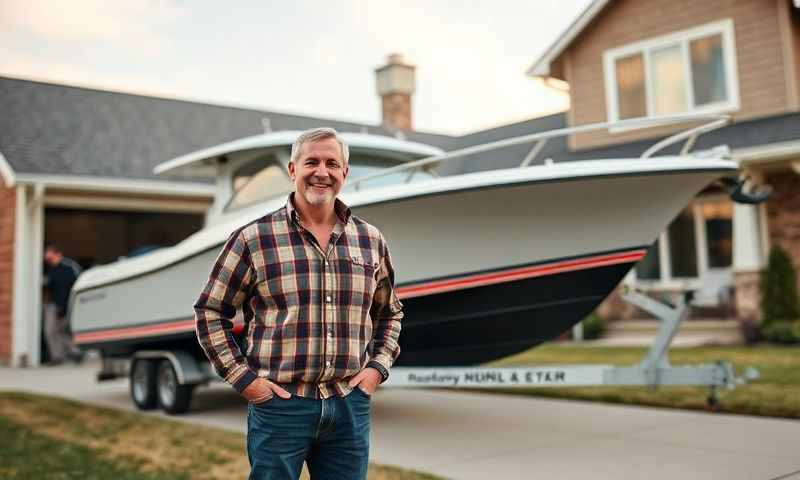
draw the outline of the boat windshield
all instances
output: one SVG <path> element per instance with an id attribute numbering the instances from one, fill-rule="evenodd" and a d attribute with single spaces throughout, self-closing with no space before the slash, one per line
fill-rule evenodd
<path id="1" fill-rule="evenodd" d="M 286 195 L 294 188 L 284 168 L 272 154 L 257 159 L 243 166 L 234 172 L 232 180 L 233 195 L 225 210 L 233 210 L 257 203 L 281 195 Z"/>
<path id="2" fill-rule="evenodd" d="M 233 195 L 226 207 L 226 211 L 234 210 L 279 196 L 285 196 L 294 189 L 294 185 L 289 178 L 286 169 L 277 159 L 274 155 L 268 155 L 252 161 L 235 171 L 232 180 Z M 344 188 L 348 188 L 347 183 L 359 178 L 375 174 L 385 169 L 400 165 L 401 161 L 377 157 L 373 155 L 353 152 L 350 157 L 350 171 Z M 418 181 L 434 178 L 430 173 L 421 170 L 400 172 L 368 180 L 358 185 L 358 189 L 362 190 Z"/>
<path id="3" fill-rule="evenodd" d="M 350 170 L 347 181 L 351 182 L 359 178 L 375 174 L 385 169 L 397 166 L 401 162 L 378 158 L 372 156 L 353 153 L 350 159 Z M 415 171 L 409 170 L 407 171 L 393 173 L 360 183 L 357 189 L 362 190 L 418 181 L 435 178 L 434 176 L 427 172 L 422 170 Z"/>

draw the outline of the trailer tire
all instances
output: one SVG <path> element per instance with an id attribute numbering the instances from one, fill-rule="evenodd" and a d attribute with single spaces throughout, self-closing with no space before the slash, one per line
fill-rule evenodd
<path id="1" fill-rule="evenodd" d="M 150 410 L 154 408 L 158 405 L 156 380 L 156 361 L 140 359 L 133 361 L 129 373 L 130 394 L 133 402 L 139 410 Z"/>
<path id="2" fill-rule="evenodd" d="M 156 378 L 158 404 L 166 413 L 173 414 L 181 414 L 186 412 L 189 408 L 191 401 L 194 385 L 183 385 L 179 384 L 177 375 L 173 366 L 169 360 L 163 360 L 158 363 Z"/>

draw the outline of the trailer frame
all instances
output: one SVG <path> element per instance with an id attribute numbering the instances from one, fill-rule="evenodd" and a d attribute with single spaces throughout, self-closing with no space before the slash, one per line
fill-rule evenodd
<path id="1" fill-rule="evenodd" d="M 682 322 L 689 317 L 691 302 L 691 292 L 679 298 L 675 305 L 652 298 L 638 291 L 630 290 L 623 294 L 624 300 L 648 312 L 660 320 L 659 330 L 644 357 L 637 365 L 623 366 L 586 364 L 506 367 L 396 367 L 391 370 L 391 376 L 383 385 L 390 388 L 448 388 L 481 389 L 545 387 L 596 386 L 648 386 L 652 388 L 669 385 L 696 385 L 709 387 L 709 394 L 706 400 L 709 408 L 715 410 L 719 407 L 718 389 L 731 389 L 759 377 L 759 371 L 748 366 L 739 377 L 730 363 L 722 360 L 706 364 L 683 366 L 671 366 L 668 356 L 669 349 Z"/>

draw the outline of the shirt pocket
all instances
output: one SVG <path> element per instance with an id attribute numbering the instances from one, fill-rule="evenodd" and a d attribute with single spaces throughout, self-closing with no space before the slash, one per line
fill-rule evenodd
<path id="1" fill-rule="evenodd" d="M 349 256 L 343 263 L 347 271 L 345 272 L 348 277 L 346 281 L 351 292 L 352 304 L 363 306 L 370 308 L 371 300 L 377 286 L 376 280 L 378 269 L 378 264 L 360 256 Z"/>

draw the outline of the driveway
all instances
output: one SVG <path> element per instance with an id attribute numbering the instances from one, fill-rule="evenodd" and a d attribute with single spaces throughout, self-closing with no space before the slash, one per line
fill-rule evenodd
<path id="1" fill-rule="evenodd" d="M 800 421 L 621 406 L 451 391 L 385 389 L 375 394 L 371 458 L 374 462 L 429 472 L 455 479 L 589 478 L 638 479 L 800 479 Z M 58 395 L 89 403 L 133 411 L 126 380 L 95 383 L 94 376 L 99 364 L 91 360 L 84 365 L 20 369 L 0 367 L 0 390 L 20 390 Z M 246 404 L 231 388 L 221 383 L 197 390 L 190 414 L 171 418 L 244 432 Z"/>

